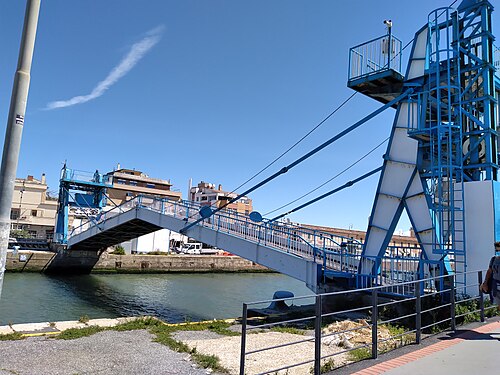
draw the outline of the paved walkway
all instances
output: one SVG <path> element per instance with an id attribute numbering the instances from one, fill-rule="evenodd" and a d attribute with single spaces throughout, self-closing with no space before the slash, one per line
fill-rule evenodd
<path id="1" fill-rule="evenodd" d="M 351 374 L 362 375 L 389 374 L 387 375 L 409 374 L 414 375 L 423 374 L 428 375 L 450 373 L 455 375 L 462 374 L 489 374 L 500 373 L 498 361 L 500 350 L 500 320 L 496 319 L 469 329 L 460 331 L 453 335 L 438 338 L 436 342 L 417 350 L 403 354 L 391 359 L 381 357 L 371 363 L 378 363 L 357 371 L 352 371 Z"/>

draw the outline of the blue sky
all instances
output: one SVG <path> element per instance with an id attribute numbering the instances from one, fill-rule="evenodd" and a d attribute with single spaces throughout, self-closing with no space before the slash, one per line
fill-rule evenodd
<path id="1" fill-rule="evenodd" d="M 141 170 L 153 177 L 169 179 L 185 196 L 189 178 L 222 184 L 224 189 L 232 190 L 266 165 L 299 139 L 352 93 L 346 86 L 349 47 L 385 34 L 384 19 L 392 19 L 394 34 L 406 44 L 426 21 L 428 13 L 437 7 L 449 5 L 451 0 L 428 0 L 412 1 L 392 0 L 308 1 L 304 0 L 202 1 L 44 0 L 41 9 L 18 173 L 20 177 L 46 173 L 50 190 L 57 191 L 59 171 L 65 159 L 72 169 L 110 171 L 119 163 L 123 167 Z M 265 213 L 287 203 L 331 178 L 385 139 L 389 133 L 395 111 L 389 110 L 280 178 L 251 194 L 255 209 Z M 290 216 L 293 221 L 365 230 L 379 175 Z M 5 128 L 24 15 L 25 1 L 0 1 L 0 43 L 2 50 L 0 65 L 0 127 Z M 357 94 L 346 106 L 291 152 L 256 179 L 255 183 L 286 165 L 380 106 L 370 99 Z M 385 146 L 310 197 L 314 197 L 381 165 Z M 492 18 L 495 31 L 500 16 L 497 10 Z M 410 225 L 404 218 L 398 227 L 407 231 Z"/>

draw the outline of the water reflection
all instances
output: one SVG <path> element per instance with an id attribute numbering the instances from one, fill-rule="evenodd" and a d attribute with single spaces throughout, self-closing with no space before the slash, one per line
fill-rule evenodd
<path id="1" fill-rule="evenodd" d="M 179 322 L 187 320 L 199 320 L 240 316 L 242 302 L 255 300 L 270 299 L 276 290 L 290 290 L 297 296 L 311 294 L 304 284 L 285 276 L 277 274 L 172 274 L 90 275 L 66 277 L 35 274 L 13 274 L 7 273 L 5 278 L 2 298 L 0 302 L 0 325 L 11 323 L 69 320 L 75 320 L 84 315 L 94 318 L 125 316 L 152 315 L 170 322 Z"/>

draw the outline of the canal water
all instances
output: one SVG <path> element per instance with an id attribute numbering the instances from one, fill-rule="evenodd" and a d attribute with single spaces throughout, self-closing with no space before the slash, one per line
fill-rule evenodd
<path id="1" fill-rule="evenodd" d="M 297 296 L 310 295 L 311 291 L 303 283 L 284 275 L 271 273 L 225 274 L 221 273 L 191 274 L 102 274 L 67 277 L 57 277 L 34 273 L 6 273 L 0 303 L 0 326 L 12 323 L 49 322 L 68 320 L 76 320 L 86 315 L 90 318 L 112 318 L 124 316 L 152 315 L 169 322 L 175 322 L 230 318 L 241 316 L 242 303 L 254 301 L 271 299 L 275 290 L 289 290 Z"/>

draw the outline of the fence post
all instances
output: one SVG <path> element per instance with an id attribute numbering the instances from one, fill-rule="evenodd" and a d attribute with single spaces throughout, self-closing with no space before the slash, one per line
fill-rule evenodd
<path id="1" fill-rule="evenodd" d="M 314 370 L 314 375 L 321 375 L 321 331 L 322 309 L 322 299 L 321 295 L 316 295 L 316 303 L 315 332 L 315 347 Z"/>
<path id="2" fill-rule="evenodd" d="M 247 320 L 247 315 L 248 307 L 246 303 L 243 303 L 242 324 L 241 342 L 240 363 L 240 375 L 244 375 L 245 371 L 245 362 L 246 346 L 246 342 Z"/>
<path id="3" fill-rule="evenodd" d="M 415 325 L 416 333 L 416 344 L 420 344 L 421 342 L 421 285 L 421 281 L 418 281 L 415 289 L 416 299 L 416 327 Z"/>
<path id="4" fill-rule="evenodd" d="M 456 329 L 456 316 L 455 309 L 456 305 L 455 300 L 455 290 L 456 292 L 455 285 L 455 275 L 453 274 L 449 276 L 451 277 L 450 289 L 450 297 L 451 317 L 451 328 L 454 332 Z"/>
<path id="5" fill-rule="evenodd" d="M 316 249 L 317 251 L 316 246 L 316 232 L 317 231 L 313 230 L 313 247 L 314 251 L 313 254 L 314 258 L 313 259 L 315 263 L 316 261 Z"/>
<path id="6" fill-rule="evenodd" d="M 378 291 L 375 287 L 372 291 L 372 312 L 371 316 L 372 324 L 372 358 L 375 359 L 378 357 Z"/>
<path id="7" fill-rule="evenodd" d="M 485 321 L 484 300 L 484 295 L 481 289 L 479 292 L 479 297 L 480 317 L 480 321 L 483 322 Z M 482 271 L 478 271 L 478 280 L 479 288 L 481 288 L 481 284 L 483 283 L 483 275 Z"/>

